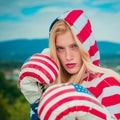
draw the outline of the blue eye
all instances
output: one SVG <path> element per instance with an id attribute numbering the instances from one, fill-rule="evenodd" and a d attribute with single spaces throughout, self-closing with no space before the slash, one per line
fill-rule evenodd
<path id="1" fill-rule="evenodd" d="M 79 45 L 75 44 L 71 47 L 76 48 L 78 48 L 78 46 Z"/>
<path id="2" fill-rule="evenodd" d="M 64 49 L 61 47 L 57 47 L 57 51 L 60 51 Z"/>

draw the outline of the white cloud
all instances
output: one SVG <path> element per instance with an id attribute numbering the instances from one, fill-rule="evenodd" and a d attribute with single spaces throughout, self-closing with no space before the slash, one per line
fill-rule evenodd
<path id="1" fill-rule="evenodd" d="M 120 1 L 118 0 L 93 0 L 93 4 L 96 5 L 104 4 L 109 3 L 120 3 Z"/>
<path id="2" fill-rule="evenodd" d="M 37 38 L 43 38 L 48 37 L 48 30 L 51 23 L 55 18 L 65 11 L 70 9 L 71 8 L 76 8 L 76 9 L 80 8 L 84 9 L 90 20 L 92 24 L 95 36 L 98 40 L 108 40 L 113 41 L 111 40 L 120 41 L 120 35 L 119 37 L 120 32 L 119 31 L 120 25 L 119 21 L 120 17 L 120 13 L 119 12 L 113 13 L 101 11 L 100 9 L 94 8 L 90 8 L 89 6 L 85 6 L 81 3 L 85 0 L 81 1 L 77 0 L 76 1 L 75 3 L 74 0 L 68 1 L 70 0 L 62 1 L 57 0 L 59 1 L 54 0 L 50 1 L 49 0 L 43 1 L 35 0 L 37 1 L 31 0 L 23 0 L 17 1 L 19 0 L 13 0 L 13 2 L 10 2 L 10 0 L 6 0 L 6 1 L 3 0 L 3 2 L 1 5 L 0 12 L 1 16 L 2 14 L 7 13 L 11 14 L 11 15 L 19 17 L 22 20 L 18 22 L 14 22 L 4 21 L 0 22 L 0 40 L 4 40 L 18 38 L 30 38 L 28 39 Z M 39 6 L 40 5 L 48 5 L 43 8 L 39 9 L 36 13 L 31 16 L 26 16 L 21 13 L 21 9 L 24 8 L 28 7 Z M 93 1 L 95 5 L 96 4 L 101 4 L 104 2 L 119 2 L 116 0 L 104 0 L 100 0 L 101 2 L 102 3 L 98 3 L 98 1 Z M 62 6 L 59 6 L 58 1 L 59 3 L 66 2 L 65 6 L 66 4 L 66 7 L 68 2 L 69 4 L 67 8 L 66 8 Z M 118 4 L 117 4 L 118 6 L 120 5 Z"/>
<path id="3" fill-rule="evenodd" d="M 30 39 L 35 38 L 44 38 L 48 37 L 48 28 L 45 27 L 44 24 L 48 25 L 47 24 L 49 23 L 41 23 L 41 24 L 33 22 L 24 22 L 17 24 L 19 23 L 14 23 L 10 22 L 12 23 L 7 22 L 9 23 L 5 23 L 1 24 L 4 26 L 0 26 L 0 27 L 5 28 L 1 30 L 0 35 L 0 40 L 6 40 L 13 39 L 26 38 Z"/>
<path id="4" fill-rule="evenodd" d="M 89 14 L 93 28 L 94 33 L 97 39 L 100 40 L 107 40 L 111 41 L 120 42 L 120 38 L 119 34 L 120 34 L 119 30 L 120 26 L 119 21 L 120 17 L 120 13 L 113 13 L 103 12 L 96 10 L 93 11 L 95 12 L 91 12 L 90 10 L 90 14 Z"/>

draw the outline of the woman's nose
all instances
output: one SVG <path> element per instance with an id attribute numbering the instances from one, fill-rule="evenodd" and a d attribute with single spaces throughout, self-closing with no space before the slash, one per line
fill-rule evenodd
<path id="1" fill-rule="evenodd" d="M 71 49 L 66 49 L 66 59 L 69 60 L 73 59 L 73 56 L 71 51 L 69 50 Z"/>

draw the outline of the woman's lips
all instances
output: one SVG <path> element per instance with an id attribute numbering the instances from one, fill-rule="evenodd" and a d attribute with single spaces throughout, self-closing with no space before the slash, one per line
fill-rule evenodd
<path id="1" fill-rule="evenodd" d="M 65 65 L 69 68 L 74 68 L 76 64 L 74 63 L 69 63 Z"/>

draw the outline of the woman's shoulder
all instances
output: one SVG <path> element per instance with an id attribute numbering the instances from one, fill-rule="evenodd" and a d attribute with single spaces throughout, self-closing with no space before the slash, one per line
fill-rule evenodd
<path id="1" fill-rule="evenodd" d="M 119 80 L 117 80 L 113 77 L 109 75 L 105 74 L 100 74 L 98 75 L 96 76 L 98 77 L 95 77 L 89 81 L 83 81 L 82 85 L 86 88 L 92 88 L 90 87 L 94 88 L 99 87 L 103 87 L 114 86 L 115 85 L 120 86 L 120 82 L 117 81 Z"/>
<path id="2" fill-rule="evenodd" d="M 100 75 L 96 80 L 99 81 L 99 84 L 106 84 L 108 86 L 112 86 L 117 85 L 118 86 L 119 85 L 120 87 L 120 82 L 115 78 L 112 76 L 105 74 Z"/>
<path id="3" fill-rule="evenodd" d="M 105 74 L 103 74 L 101 75 L 95 79 L 91 81 L 88 83 L 86 88 L 94 95 L 98 98 L 101 99 L 100 95 L 101 96 L 103 96 L 103 93 L 105 95 L 112 94 L 113 91 L 117 92 L 117 94 L 120 89 L 120 82 L 117 81 L 119 80 L 117 80 L 113 77 L 109 75 Z"/>

